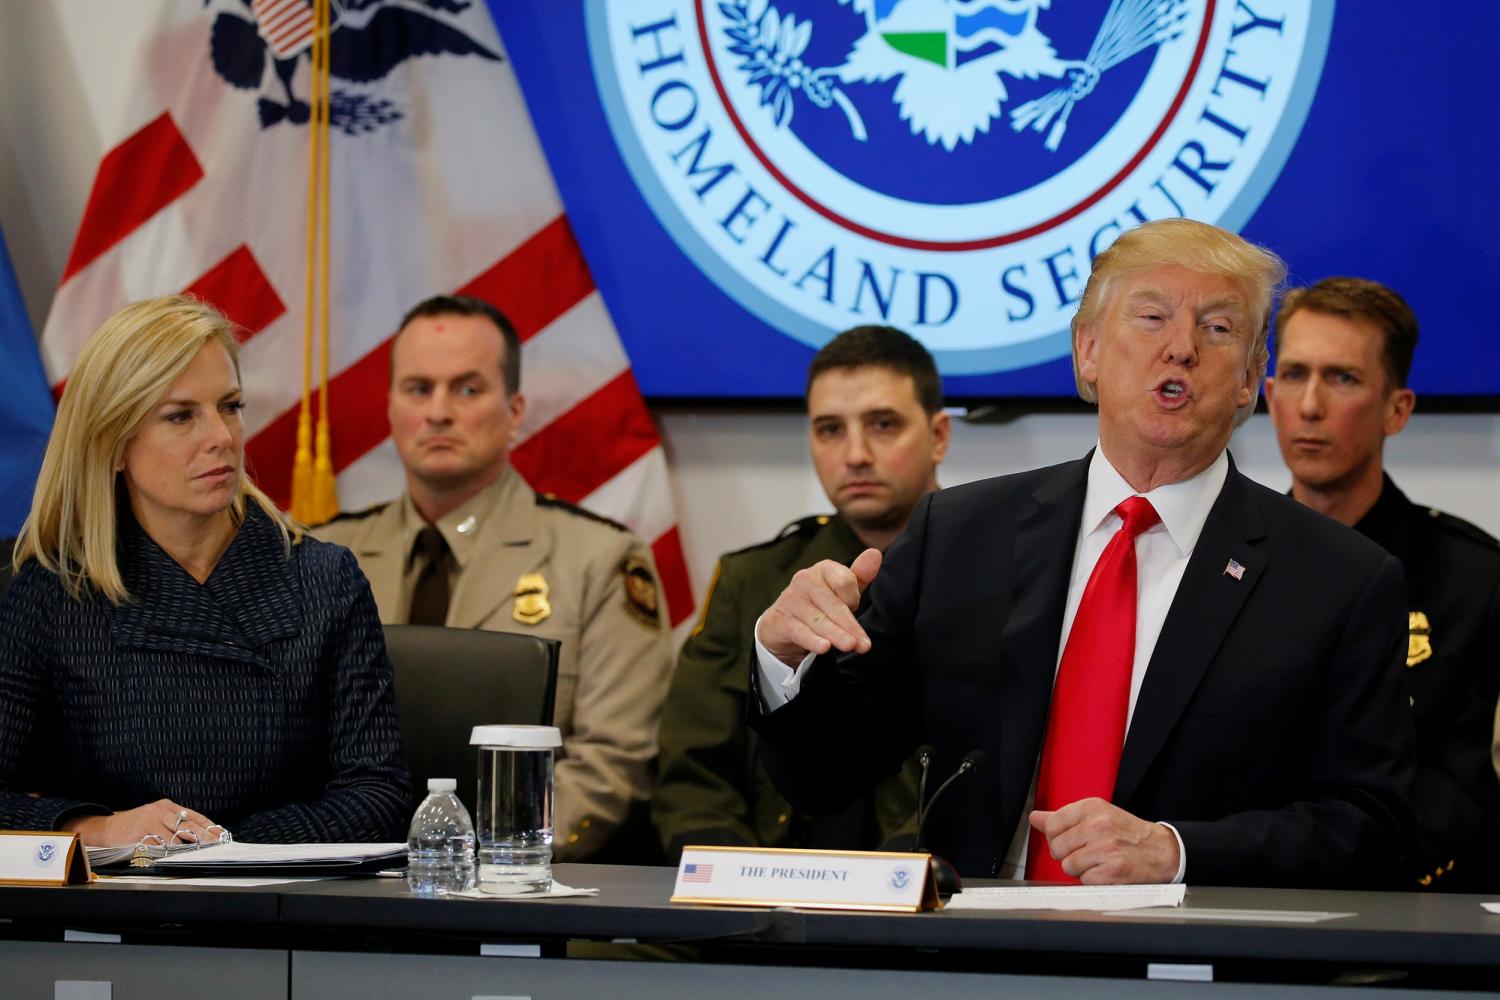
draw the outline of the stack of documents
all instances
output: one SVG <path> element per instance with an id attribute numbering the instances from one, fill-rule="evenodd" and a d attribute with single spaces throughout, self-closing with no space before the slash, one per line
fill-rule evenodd
<path id="1" fill-rule="evenodd" d="M 404 863 L 407 847 L 405 842 L 337 844 L 258 844 L 233 842 L 225 844 L 175 846 L 163 856 L 155 858 L 141 870 L 161 874 L 236 875 L 264 872 L 283 874 L 350 874 Z M 132 845 L 124 848 L 90 848 L 90 865 L 99 866 L 129 861 L 137 849 Z"/>

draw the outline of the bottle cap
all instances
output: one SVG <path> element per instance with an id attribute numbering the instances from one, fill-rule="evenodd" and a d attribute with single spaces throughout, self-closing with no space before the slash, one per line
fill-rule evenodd
<path id="1" fill-rule="evenodd" d="M 560 731 L 557 727 L 532 725 L 489 725 L 474 727 L 471 734 L 471 745 L 504 750 L 530 750 L 559 748 L 562 743 Z"/>
<path id="2" fill-rule="evenodd" d="M 456 779 L 452 778 L 440 778 L 434 777 L 427 780 L 427 788 L 429 792 L 452 792 L 456 790 Z"/>

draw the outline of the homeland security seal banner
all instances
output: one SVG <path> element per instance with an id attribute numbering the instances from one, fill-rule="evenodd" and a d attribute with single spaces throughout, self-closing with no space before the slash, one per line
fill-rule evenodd
<path id="1" fill-rule="evenodd" d="M 1154 218 L 1188 216 L 1238 230 L 1250 223 L 1288 162 L 1322 83 L 1335 20 L 1334 0 L 599 0 L 552 5 L 545 15 L 493 4 L 578 233 L 648 395 L 796 395 L 807 355 L 842 329 L 861 323 L 890 323 L 912 332 L 934 352 L 951 391 L 1038 396 L 1071 394 L 1068 327 L 1094 257 L 1126 228 Z M 659 375 L 651 351 L 678 352 Z M 650 297 L 657 303 L 651 317 L 636 311 Z M 710 304 L 714 292 L 738 309 Z"/>

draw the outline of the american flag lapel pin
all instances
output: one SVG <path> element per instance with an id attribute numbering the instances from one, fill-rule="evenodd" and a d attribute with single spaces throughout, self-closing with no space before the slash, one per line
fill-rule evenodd
<path id="1" fill-rule="evenodd" d="M 1230 576 L 1237 581 L 1241 581 L 1245 572 L 1245 567 L 1232 557 L 1228 562 L 1224 570 L 1224 574 Z"/>

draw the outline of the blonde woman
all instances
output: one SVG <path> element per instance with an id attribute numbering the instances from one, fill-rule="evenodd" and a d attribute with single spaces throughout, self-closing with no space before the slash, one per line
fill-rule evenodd
<path id="1" fill-rule="evenodd" d="M 408 786 L 394 707 L 391 670 L 370 589 L 349 552 L 302 535 L 246 477 L 243 458 L 242 394 L 233 326 L 212 308 L 185 297 L 165 297 L 132 304 L 107 321 L 85 345 L 63 393 L 31 507 L 14 552 L 16 576 L 0 605 L 0 828 L 74 830 L 90 845 L 127 845 L 150 835 L 213 841 L 222 827 L 246 842 L 395 840 L 407 819 Z"/>

